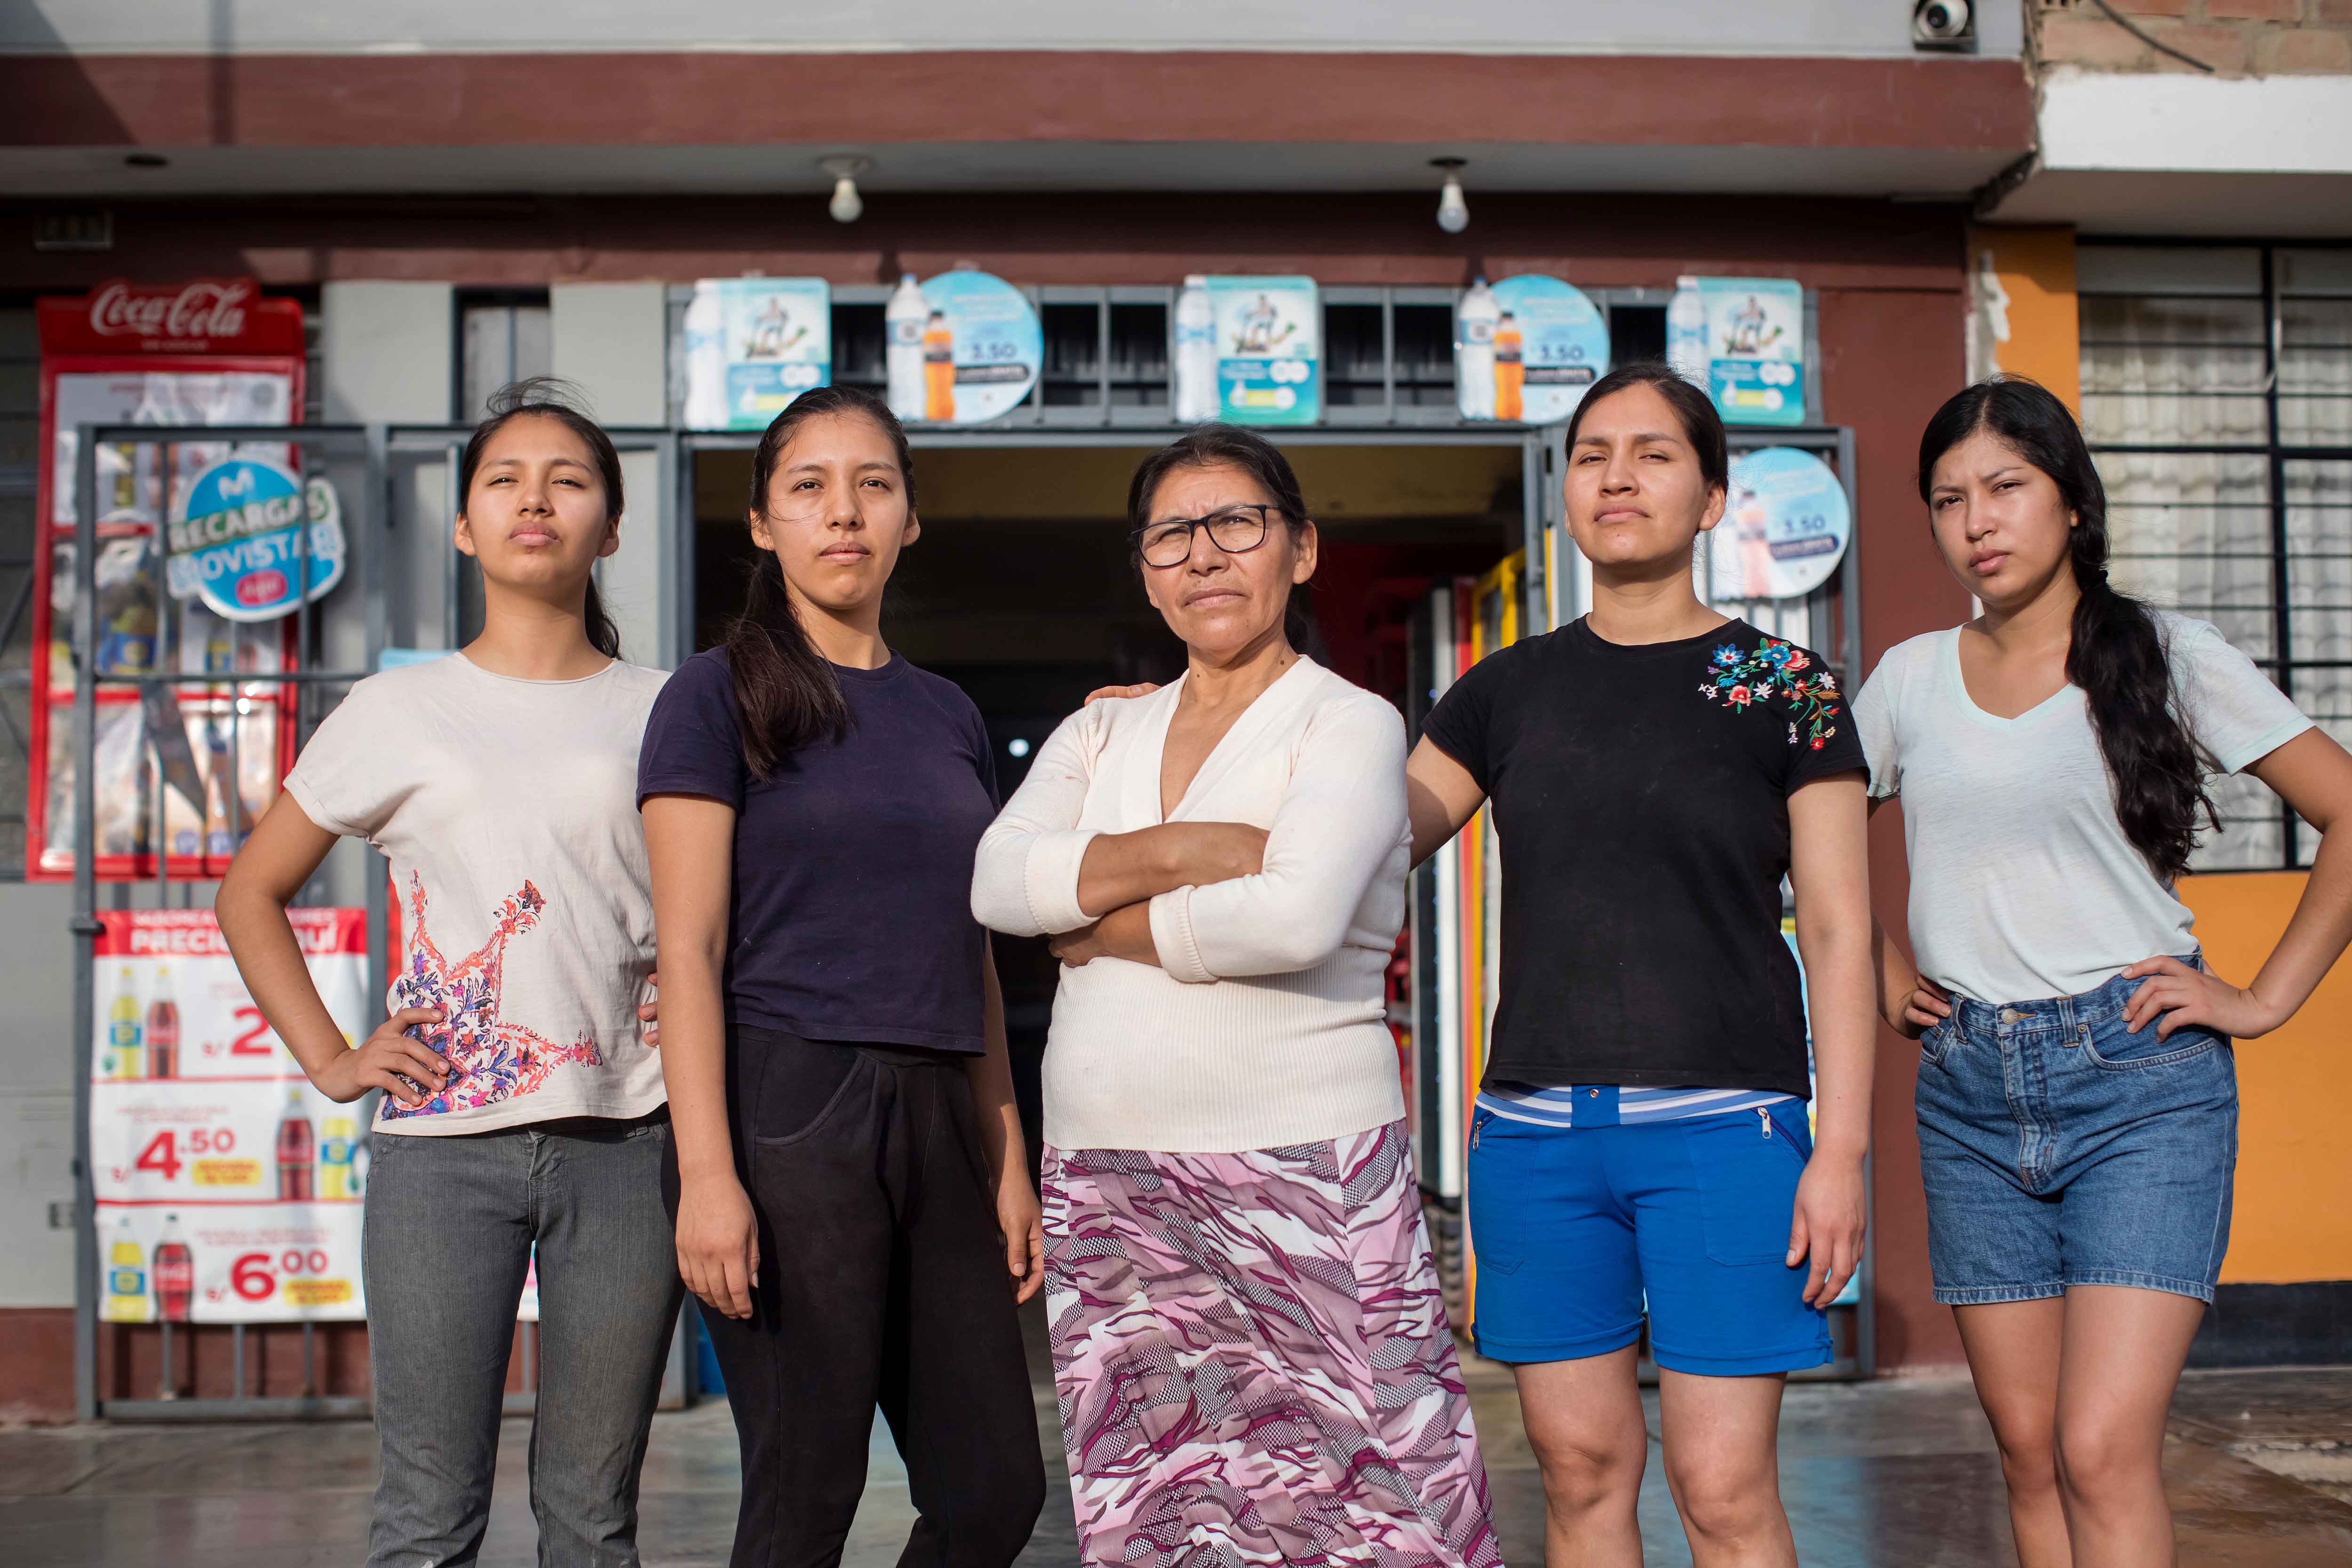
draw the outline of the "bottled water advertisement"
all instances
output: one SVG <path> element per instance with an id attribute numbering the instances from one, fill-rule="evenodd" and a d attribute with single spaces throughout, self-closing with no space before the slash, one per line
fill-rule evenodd
<path id="1" fill-rule="evenodd" d="M 1742 454 L 1730 464 L 1726 516 L 1707 538 L 1708 573 L 1714 600 L 1799 598 L 1826 582 L 1842 560 L 1853 530 L 1848 497 L 1836 474 L 1816 456 L 1792 447 L 1776 446 Z"/>
<path id="2" fill-rule="evenodd" d="M 1805 423 L 1803 292 L 1798 282 L 1785 279 L 1702 278 L 1696 279 L 1706 334 L 1706 385 L 1727 424 L 1798 426 Z"/>
<path id="3" fill-rule="evenodd" d="M 916 284 L 910 274 L 903 279 L 886 308 L 888 402 L 901 420 L 934 424 L 975 424 L 996 418 L 1021 404 L 1035 384 L 1043 360 L 1043 338 L 1037 313 L 1025 294 L 998 277 L 975 270 L 957 268 Z"/>
<path id="4" fill-rule="evenodd" d="M 1558 279 L 1541 275 L 1516 275 L 1490 285 L 1482 278 L 1475 281 L 1457 305 L 1455 345 L 1458 410 L 1464 418 L 1541 425 L 1565 420 L 1573 413 L 1588 387 L 1611 368 L 1608 325 L 1600 309 L 1580 289 Z"/>
<path id="5" fill-rule="evenodd" d="M 1315 424 L 1321 416 L 1320 304 L 1316 281 L 1307 277 L 1209 277 L 1205 280 L 1217 359 L 1218 417 L 1240 425 L 1288 426 Z"/>
<path id="6" fill-rule="evenodd" d="M 103 911 L 95 950 L 97 1005 L 89 1111 L 102 1320 L 117 1322 L 257 1322 L 363 1318 L 360 1243 L 367 1163 L 365 1103 L 337 1104 L 317 1092 L 251 1002 L 209 910 Z M 338 1026 L 354 1041 L 368 1028 L 366 920 L 362 909 L 289 909 L 311 975 Z"/>
<path id="7" fill-rule="evenodd" d="M 686 421 L 692 429 L 762 430 L 801 393 L 831 383 L 832 355 L 830 286 L 822 279 L 733 278 L 698 280 L 684 317 L 683 338 L 688 377 Z"/>

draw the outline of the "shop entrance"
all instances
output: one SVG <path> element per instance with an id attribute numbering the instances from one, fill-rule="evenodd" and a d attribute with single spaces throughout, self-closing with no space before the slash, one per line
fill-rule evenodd
<path id="1" fill-rule="evenodd" d="M 1183 650 L 1146 600 L 1129 560 L 1124 509 L 1135 466 L 1176 429 L 1091 433 L 912 432 L 924 533 L 899 561 L 884 613 L 885 637 L 904 658 L 957 681 L 985 716 L 1002 789 L 1017 788 L 1038 745 L 1097 686 L 1171 679 L 1183 668 Z M 1433 585 L 1485 575 L 1541 537 L 1543 433 L 1269 431 L 1295 466 L 1320 533 L 1320 563 L 1310 594 L 1311 657 L 1407 710 L 1412 619 Z M 712 647 L 740 605 L 751 551 L 745 530 L 753 438 L 691 436 L 692 647 Z M 1036 1079 L 1056 977 L 1044 942 L 997 939 L 1016 1078 L 1034 1143 L 1037 1127 Z"/>

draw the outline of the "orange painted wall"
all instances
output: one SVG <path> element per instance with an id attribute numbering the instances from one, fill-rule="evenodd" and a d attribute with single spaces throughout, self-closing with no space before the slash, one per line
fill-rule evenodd
<path id="1" fill-rule="evenodd" d="M 2282 1283 L 2352 1279 L 2352 958 L 2339 962 L 2293 1021 L 2282 1029 L 2235 1047 L 2241 1100 L 2240 1146 L 2231 1244 L 2221 1277 L 2225 1283 Z M 2203 952 L 2215 971 L 2236 984 L 2250 984 L 2284 930 L 2307 879 L 2303 873 L 2276 872 L 2201 876 L 2183 879 L 2179 895 L 2194 912 Z"/>
<path id="2" fill-rule="evenodd" d="M 1996 281 L 2004 301 L 2008 336 L 1988 344 L 2000 371 L 2028 376 L 2050 389 L 2079 414 L 2080 356 L 2074 234 L 2071 228 L 1979 228 L 1969 231 L 1969 263 L 1972 297 L 1982 329 L 1988 276 Z"/>

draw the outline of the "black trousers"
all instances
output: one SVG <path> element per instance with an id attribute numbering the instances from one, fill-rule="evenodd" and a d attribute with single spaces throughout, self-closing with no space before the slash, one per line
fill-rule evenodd
<path id="1" fill-rule="evenodd" d="M 905 1461 L 919 1520 L 899 1561 L 902 1568 L 1005 1568 L 1027 1543 L 1045 1495 L 1034 1398 L 962 1056 L 913 1048 L 814 1042 L 791 1035 L 736 1026 L 728 1039 L 730 1106 L 740 1172 L 759 1219 L 760 1274 L 750 1321 L 703 1313 L 727 1386 L 742 1447 L 743 1489 L 731 1568 L 834 1568 L 866 1483 L 868 1434 L 878 1404 Z M 675 1153 L 665 1165 L 664 1194 L 675 1217 L 678 1190 Z"/>

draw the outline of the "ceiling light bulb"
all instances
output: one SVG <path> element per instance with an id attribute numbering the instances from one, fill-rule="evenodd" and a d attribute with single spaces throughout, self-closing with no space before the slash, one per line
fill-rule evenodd
<path id="1" fill-rule="evenodd" d="M 863 203 L 853 177 L 844 174 L 837 178 L 828 206 L 828 213 L 835 221 L 844 224 L 855 223 L 863 214 Z"/>
<path id="2" fill-rule="evenodd" d="M 1459 234 L 1466 228 L 1469 221 L 1469 214 L 1464 191 L 1458 174 L 1449 172 L 1443 185 L 1435 219 L 1442 229 L 1450 234 Z"/>

